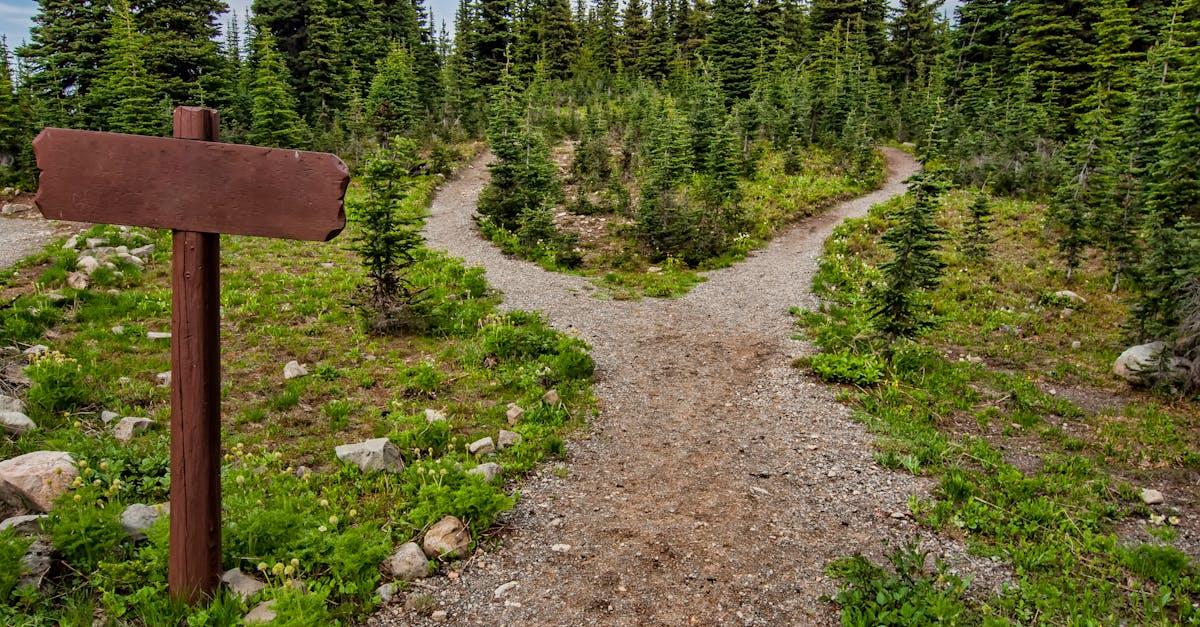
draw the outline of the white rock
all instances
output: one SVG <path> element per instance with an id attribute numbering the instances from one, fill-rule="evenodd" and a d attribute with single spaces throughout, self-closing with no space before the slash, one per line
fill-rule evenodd
<path id="1" fill-rule="evenodd" d="M 107 424 L 121 417 L 115 412 L 107 410 L 103 410 L 100 415 L 101 420 L 106 424 Z"/>
<path id="2" fill-rule="evenodd" d="M 76 267 L 88 275 L 90 275 L 100 267 L 100 262 L 94 257 L 90 255 L 85 255 L 78 259 Z"/>
<path id="3" fill-rule="evenodd" d="M 448 614 L 446 610 L 434 610 L 430 615 L 430 620 L 435 623 L 442 623 L 448 620 Z"/>
<path id="4" fill-rule="evenodd" d="M 309 373 L 305 366 L 294 360 L 287 362 L 284 367 L 283 374 L 285 380 L 289 380 L 305 376 Z"/>
<path id="5" fill-rule="evenodd" d="M 27 356 L 35 356 L 40 355 L 49 351 L 49 347 L 40 344 L 31 346 L 23 351 L 23 354 Z"/>
<path id="6" fill-rule="evenodd" d="M 85 241 L 85 245 L 89 248 L 97 248 L 105 245 L 107 242 L 105 238 L 87 238 Z"/>
<path id="7" fill-rule="evenodd" d="M 1171 356 L 1166 357 L 1165 369 L 1160 370 L 1160 363 L 1163 358 L 1162 354 L 1166 347 L 1163 342 L 1157 341 L 1128 348 L 1116 360 L 1113 367 L 1113 374 L 1132 384 L 1141 384 L 1150 383 L 1156 380 L 1170 382 L 1186 377 L 1191 364 L 1186 360 Z"/>
<path id="8" fill-rule="evenodd" d="M 53 507 L 54 501 L 68 490 L 72 482 L 79 475 L 73 459 L 69 453 L 57 451 L 36 451 L 0 462 L 0 497 L 11 503 L 26 503 L 39 512 L 49 512 Z"/>
<path id="9" fill-rule="evenodd" d="M 561 403 L 561 399 L 559 393 L 554 389 L 546 391 L 542 398 L 543 402 L 548 405 L 556 406 Z"/>
<path id="10" fill-rule="evenodd" d="M 13 530 L 18 534 L 23 534 L 27 535 L 40 533 L 41 529 L 41 521 L 49 516 L 42 514 L 34 514 L 32 515 L 23 515 L 10 517 L 0 522 L 0 532 L 9 529 Z"/>
<path id="11" fill-rule="evenodd" d="M 559 553 L 565 553 L 571 551 L 571 545 L 567 544 L 563 544 L 555 544 L 551 546 L 551 551 Z"/>
<path id="12" fill-rule="evenodd" d="M 79 243 L 79 235 L 71 235 L 61 247 L 65 250 L 74 250 L 78 247 Z"/>
<path id="13" fill-rule="evenodd" d="M 391 602 L 395 597 L 397 589 L 397 585 L 394 583 L 386 583 L 381 585 L 376 589 L 375 593 L 380 599 L 383 605 Z"/>
<path id="14" fill-rule="evenodd" d="M 422 545 L 425 554 L 431 558 L 452 557 L 463 557 L 470 545 L 471 540 L 470 533 L 460 520 L 453 516 L 446 516 L 435 524 L 426 532 Z"/>
<path id="15" fill-rule="evenodd" d="M 468 450 L 470 454 L 475 455 L 489 454 L 495 452 L 496 448 L 492 438 L 488 436 L 475 441 L 468 446 Z"/>
<path id="16" fill-rule="evenodd" d="M 163 505 L 153 506 L 142 504 L 132 504 L 121 513 L 121 525 L 127 535 L 134 539 L 145 539 L 146 531 L 169 509 Z"/>
<path id="17" fill-rule="evenodd" d="M 260 603 L 243 617 L 243 623 L 247 625 L 258 624 L 265 624 L 274 621 L 277 615 L 273 608 L 275 603 L 274 599 Z"/>
<path id="18" fill-rule="evenodd" d="M 404 465 L 399 449 L 386 438 L 376 438 L 357 443 L 337 446 L 334 452 L 341 461 L 354 464 L 364 471 L 388 471 L 397 473 L 403 471 Z"/>
<path id="19" fill-rule="evenodd" d="M 445 421 L 447 418 L 446 414 L 442 411 L 430 408 L 425 408 L 424 413 L 427 423 L 431 424 L 436 422 Z"/>
<path id="20" fill-rule="evenodd" d="M 515 425 L 524 414 L 524 409 L 515 403 L 509 403 L 506 414 L 509 425 Z"/>
<path id="21" fill-rule="evenodd" d="M 414 542 L 409 542 L 399 547 L 384 563 L 383 567 L 385 571 L 395 578 L 402 581 L 411 581 L 429 576 L 430 570 L 428 559 L 419 545 Z"/>
<path id="22" fill-rule="evenodd" d="M 515 432 L 506 430 L 500 430 L 497 439 L 497 445 L 500 450 L 503 450 L 512 446 L 519 444 L 523 439 L 521 435 Z"/>
<path id="23" fill-rule="evenodd" d="M 121 419 L 113 429 L 113 434 L 114 438 L 121 442 L 127 442 L 133 439 L 137 435 L 151 427 L 155 423 L 151 420 L 144 417 L 126 417 Z"/>
<path id="24" fill-rule="evenodd" d="M 128 252 L 117 252 L 117 258 L 137 267 L 143 267 L 146 261 Z"/>
<path id="25" fill-rule="evenodd" d="M 172 374 L 170 370 L 165 372 L 161 372 L 155 375 L 158 385 L 162 387 L 170 387 L 172 380 Z"/>
<path id="26" fill-rule="evenodd" d="M 152 254 L 155 250 L 155 244 L 149 244 L 139 247 L 135 248 L 129 251 L 133 255 L 139 257 L 145 258 Z"/>
<path id="27" fill-rule="evenodd" d="M 23 402 L 16 398 L 3 395 L 0 395 L 0 412 L 14 412 L 25 413 L 25 407 Z"/>
<path id="28" fill-rule="evenodd" d="M 224 572 L 221 577 L 221 580 L 230 591 L 235 595 L 246 601 L 267 586 L 266 584 L 252 576 L 242 571 L 238 568 L 234 568 Z"/>
<path id="29" fill-rule="evenodd" d="M 1068 301 L 1072 303 L 1081 304 L 1088 302 L 1083 297 L 1070 290 L 1063 290 L 1055 292 L 1054 296 L 1059 299 Z"/>
<path id="30" fill-rule="evenodd" d="M 1081 341 L 1077 340 L 1073 340 L 1075 341 L 1072 341 L 1071 346 L 1073 350 L 1078 350 L 1080 349 L 1082 345 Z"/>
<path id="31" fill-rule="evenodd" d="M 86 290 L 90 285 L 90 278 L 87 273 L 77 271 L 69 274 L 66 280 L 67 286 L 72 289 L 81 290 Z"/>
<path id="32" fill-rule="evenodd" d="M 164 332 L 152 331 L 147 333 L 147 339 L 152 340 L 171 339 L 173 333 L 169 332 Z"/>
<path id="33" fill-rule="evenodd" d="M 0 429 L 14 436 L 18 436 L 33 430 L 38 429 L 36 423 L 23 413 L 19 412 L 11 412 L 5 411 L 0 413 Z"/>
<path id="34" fill-rule="evenodd" d="M 492 462 L 488 462 L 477 466 L 467 471 L 467 474 L 482 476 L 486 481 L 490 482 L 502 474 L 502 469 L 500 465 Z"/>
<path id="35" fill-rule="evenodd" d="M 1155 505 L 1165 503 L 1165 496 L 1159 491 L 1154 489 L 1144 488 L 1141 492 L 1141 498 L 1144 503 L 1148 505 Z"/>
<path id="36" fill-rule="evenodd" d="M 5 203 L 1 209 L 0 207 L 0 214 L 5 215 L 14 215 L 29 212 L 33 210 L 33 205 L 21 203 Z"/>
<path id="37" fill-rule="evenodd" d="M 517 581 L 509 581 L 497 587 L 494 591 L 493 598 L 497 600 L 502 599 L 511 591 L 520 585 Z"/>

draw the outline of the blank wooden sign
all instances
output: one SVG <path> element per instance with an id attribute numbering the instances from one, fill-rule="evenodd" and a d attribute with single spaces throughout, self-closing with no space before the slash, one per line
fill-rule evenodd
<path id="1" fill-rule="evenodd" d="M 36 202 L 47 218 L 75 221 L 303 240 L 329 241 L 345 227 L 343 200 L 350 178 L 346 164 L 331 154 L 200 141 L 53 128 L 45 128 L 33 142 L 41 177 Z"/>

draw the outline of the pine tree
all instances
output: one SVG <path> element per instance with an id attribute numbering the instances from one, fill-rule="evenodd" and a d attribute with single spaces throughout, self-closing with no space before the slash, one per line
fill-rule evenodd
<path id="1" fill-rule="evenodd" d="M 809 19 L 809 32 L 814 42 L 841 26 L 843 31 L 858 31 L 862 33 L 867 48 L 870 52 L 875 63 L 881 62 L 887 48 L 885 18 L 887 11 L 887 0 L 812 0 Z"/>
<path id="2" fill-rule="evenodd" d="M 30 42 L 17 50 L 17 54 L 28 68 L 28 91 L 41 106 L 40 124 L 70 127 L 85 127 L 98 120 L 98 114 L 87 106 L 90 90 L 97 77 L 105 55 L 104 42 L 109 33 L 108 16 L 109 1 L 104 0 L 39 0 L 39 10 L 34 19 Z"/>
<path id="3" fill-rule="evenodd" d="M 218 16 L 229 9 L 224 0 L 132 0 L 131 7 L 137 30 L 145 36 L 143 53 L 144 63 L 149 75 L 155 78 L 158 98 L 164 97 L 172 104 L 210 105 L 220 107 L 226 104 L 215 100 L 224 87 L 221 83 L 223 61 L 216 40 L 220 32 Z"/>
<path id="4" fill-rule="evenodd" d="M 420 107 L 416 76 L 413 70 L 412 59 L 408 51 L 399 44 L 394 44 L 391 51 L 379 64 L 370 88 L 367 103 L 371 118 L 380 137 L 385 139 L 395 134 L 406 135 L 415 135 L 420 122 Z"/>
<path id="5" fill-rule="evenodd" d="M 501 81 L 493 91 L 489 108 L 488 139 L 496 160 L 488 166 L 491 177 L 488 187 L 482 192 L 479 203 L 479 213 L 501 228 L 515 232 L 530 215 L 549 210 L 549 202 L 559 194 L 554 165 L 550 160 L 548 149 L 536 132 L 529 127 L 515 78 L 505 70 L 501 73 Z"/>
<path id="6" fill-rule="evenodd" d="M 287 68 L 269 33 L 260 30 L 255 44 L 256 62 L 253 81 L 250 92 L 252 99 L 252 119 L 251 128 L 247 138 L 250 143 L 267 146 L 294 148 L 304 148 L 308 144 L 309 132 L 297 110 L 297 101 L 289 81 Z"/>
<path id="7" fill-rule="evenodd" d="M 1012 4 L 1011 0 L 964 0 L 955 8 L 957 27 L 951 34 L 956 84 L 961 87 L 961 82 L 970 76 L 986 76 L 995 72 L 1008 74 L 1009 40 L 1011 36 L 1011 23 L 1009 19 Z"/>
<path id="8" fill-rule="evenodd" d="M 7 185 L 18 181 L 26 175 L 22 170 L 20 161 L 24 148 L 24 144 L 29 141 L 29 124 L 24 115 L 13 80 L 8 46 L 5 38 L 0 35 L 0 183 Z"/>
<path id="9" fill-rule="evenodd" d="M 1092 78 L 1088 62 L 1092 55 L 1092 45 L 1087 36 L 1083 20 L 1084 0 L 1014 0 L 1012 12 L 1013 33 L 1011 38 L 1012 50 L 1011 66 L 1029 74 L 1036 92 L 1054 97 L 1047 101 L 1054 125 L 1057 129 L 1055 137 L 1060 138 L 1072 128 L 1075 109 L 1083 98 Z"/>
<path id="10" fill-rule="evenodd" d="M 895 77 L 894 83 L 903 86 L 908 86 L 914 83 L 921 75 L 935 64 L 937 59 L 942 53 L 942 28 L 937 17 L 944 0 L 900 0 L 899 14 L 891 24 L 891 49 L 890 60 L 891 70 Z"/>
<path id="11" fill-rule="evenodd" d="M 617 23 L 618 5 L 617 0 L 597 0 L 595 23 L 590 48 L 599 66 L 611 73 L 616 74 L 618 54 L 618 44 L 620 40 L 620 34 Z"/>
<path id="12" fill-rule="evenodd" d="M 969 209 L 969 218 L 963 238 L 962 251 L 967 260 L 976 264 L 980 264 L 988 260 L 990 247 L 994 240 L 990 231 L 990 226 L 992 214 L 991 204 L 986 193 L 981 189 L 976 192 L 975 198 Z"/>
<path id="13" fill-rule="evenodd" d="M 344 87 L 349 68 L 344 65 L 346 57 L 343 39 L 343 27 L 341 21 L 329 13 L 325 0 L 312 0 L 309 4 L 309 12 L 306 18 L 307 45 L 299 54 L 298 63 L 307 70 L 309 88 L 303 95 L 302 110 L 308 112 L 310 119 L 315 119 L 323 114 L 327 117 L 344 106 L 346 96 Z"/>
<path id="14" fill-rule="evenodd" d="M 646 17 L 646 6 L 642 0 L 627 0 L 623 15 L 622 24 L 622 33 L 620 45 L 620 59 L 626 69 L 632 71 L 637 75 L 645 75 L 651 36 L 651 26 Z"/>
<path id="15" fill-rule="evenodd" d="M 712 63 L 721 82 L 727 100 L 743 99 L 749 96 L 754 73 L 754 67 L 759 44 L 754 20 L 748 0 L 714 0 L 711 19 L 702 53 L 707 60 Z"/>
<path id="16" fill-rule="evenodd" d="M 946 264 L 938 256 L 939 244 L 945 234 L 934 222 L 941 196 L 946 185 L 937 172 L 928 169 L 909 178 L 909 196 L 891 217 L 891 225 L 882 240 L 894 256 L 881 266 L 885 282 L 876 297 L 877 302 L 873 315 L 881 331 L 893 339 L 902 338 L 913 339 L 932 324 L 928 311 L 928 305 L 923 302 L 923 293 L 936 288 Z"/>
<path id="17" fill-rule="evenodd" d="M 479 87 L 489 87 L 497 84 L 508 63 L 509 48 L 515 42 L 511 24 L 513 16 L 513 0 L 479 0 L 475 17 L 472 41 L 474 48 L 472 56 L 477 73 Z"/>
<path id="18" fill-rule="evenodd" d="M 165 134 L 170 107 L 164 107 L 162 99 L 155 94 L 153 79 L 148 74 L 142 56 L 147 47 L 147 38 L 138 33 L 127 0 L 114 0 L 111 21 L 111 32 L 106 42 L 107 54 L 92 93 L 92 108 L 99 112 L 99 129 L 115 132 L 150 135 Z"/>

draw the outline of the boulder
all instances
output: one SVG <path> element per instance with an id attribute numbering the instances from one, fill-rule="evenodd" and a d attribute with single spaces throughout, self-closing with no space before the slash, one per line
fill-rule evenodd
<path id="1" fill-rule="evenodd" d="M 283 375 L 285 380 L 289 380 L 305 376 L 309 373 L 305 366 L 294 360 L 293 360 L 286 363 L 283 370 Z"/>
<path id="2" fill-rule="evenodd" d="M 1085 298 L 1070 290 L 1063 290 L 1055 292 L 1054 297 L 1062 301 L 1066 301 L 1075 304 L 1083 304 L 1087 302 Z"/>
<path id="3" fill-rule="evenodd" d="M 561 402 L 560 394 L 554 389 L 546 391 L 542 398 L 543 402 L 548 405 L 555 406 L 559 405 Z"/>
<path id="4" fill-rule="evenodd" d="M 500 430 L 497 439 L 497 445 L 500 450 L 519 444 L 523 439 L 520 434 L 512 431 L 504 430 Z"/>
<path id="5" fill-rule="evenodd" d="M 145 539 L 146 531 L 165 513 L 169 511 L 169 507 L 164 505 L 153 506 L 142 504 L 134 504 L 127 507 L 121 514 L 121 525 L 127 535 L 134 539 Z"/>
<path id="6" fill-rule="evenodd" d="M 1113 374 L 1132 384 L 1172 383 L 1184 380 L 1187 376 L 1191 366 L 1190 362 L 1178 357 L 1166 356 L 1163 364 L 1165 345 L 1160 341 L 1129 347 L 1118 357 L 1113 366 Z"/>
<path id="7" fill-rule="evenodd" d="M 409 542 L 399 547 L 390 557 L 384 561 L 383 566 L 384 571 L 400 581 L 408 581 L 428 577 L 431 571 L 429 565 L 428 559 L 418 544 L 414 542 Z"/>
<path id="8" fill-rule="evenodd" d="M 39 345 L 34 345 L 27 348 L 22 352 L 23 355 L 28 356 L 37 356 L 47 352 L 50 350 L 48 346 L 37 344 Z"/>
<path id="9" fill-rule="evenodd" d="M 37 427 L 36 423 L 23 413 L 12 411 L 0 411 L 0 429 L 11 435 L 18 436 L 36 429 Z"/>
<path id="10" fill-rule="evenodd" d="M 261 590 L 267 586 L 261 581 L 237 568 L 233 568 L 224 572 L 221 577 L 222 583 L 235 595 L 241 598 L 242 601 L 247 601 Z"/>
<path id="11" fill-rule="evenodd" d="M 156 380 L 159 386 L 164 387 L 170 387 L 172 380 L 172 371 L 166 371 L 164 372 L 160 372 L 155 375 Z"/>
<path id="12" fill-rule="evenodd" d="M 90 275 L 96 271 L 101 265 L 98 259 L 90 255 L 84 255 L 79 258 L 76 265 L 77 269 L 88 275 Z"/>
<path id="13" fill-rule="evenodd" d="M 52 545 L 44 540 L 39 539 L 32 542 L 22 559 L 22 574 L 17 585 L 23 587 L 27 586 L 36 589 L 40 589 L 45 578 L 53 564 L 53 556 L 54 550 Z"/>
<path id="14" fill-rule="evenodd" d="M 397 585 L 394 583 L 386 583 L 381 585 L 376 589 L 375 593 L 380 599 L 382 604 L 388 604 L 394 599 L 397 591 Z"/>
<path id="15" fill-rule="evenodd" d="M 66 280 L 67 286 L 72 289 L 81 290 L 86 290 L 90 285 L 90 277 L 86 273 L 77 271 L 69 274 Z"/>
<path id="16" fill-rule="evenodd" d="M 486 481 L 491 482 L 502 474 L 502 468 L 498 463 L 488 462 L 477 466 L 467 471 L 467 474 L 482 476 Z"/>
<path id="17" fill-rule="evenodd" d="M 243 621 L 245 625 L 262 624 L 266 624 L 274 621 L 277 615 L 274 609 L 275 600 L 269 600 L 260 603 L 248 613 L 244 616 Z"/>
<path id="18" fill-rule="evenodd" d="M 1143 502 L 1148 505 L 1157 505 L 1165 502 L 1165 497 L 1160 491 L 1153 489 L 1143 488 L 1140 495 Z"/>
<path id="19" fill-rule="evenodd" d="M 78 474 L 74 461 L 69 453 L 57 451 L 36 451 L 0 462 L 0 498 L 9 502 L 27 504 L 39 512 L 48 512 L 53 508 L 55 500 L 67 491 Z"/>
<path id="20" fill-rule="evenodd" d="M 461 521 L 453 516 L 446 516 L 431 527 L 425 534 L 422 545 L 425 554 L 430 558 L 459 557 L 464 556 L 471 543 L 470 533 Z"/>
<path id="21" fill-rule="evenodd" d="M 18 534 L 30 535 L 40 533 L 42 520 L 48 517 L 46 514 L 37 514 L 33 515 L 23 515 L 10 517 L 0 522 L 0 532 L 11 528 Z"/>
<path id="22" fill-rule="evenodd" d="M 524 409 L 515 403 L 509 403 L 506 414 L 507 420 L 509 425 L 515 425 L 524 414 Z"/>
<path id="23" fill-rule="evenodd" d="M 78 248 L 79 244 L 79 235 L 72 235 L 65 241 L 62 247 L 65 250 L 74 250 Z"/>
<path id="24" fill-rule="evenodd" d="M 155 250 L 155 245 L 151 244 L 135 248 L 129 251 L 132 255 L 143 258 L 147 257 L 152 254 Z"/>
<path id="25" fill-rule="evenodd" d="M 25 406 L 23 402 L 16 398 L 3 395 L 0 395 L 0 412 L 10 412 L 25 413 Z"/>
<path id="26" fill-rule="evenodd" d="M 125 417 L 120 420 L 113 429 L 113 434 L 114 438 L 121 442 L 127 442 L 133 439 L 137 435 L 153 426 L 154 422 L 148 418 L 142 417 Z"/>
<path id="27" fill-rule="evenodd" d="M 1 209 L 0 207 L 0 214 L 5 215 L 13 215 L 30 212 L 34 209 L 33 205 L 22 203 L 13 203 L 5 203 Z"/>
<path id="28" fill-rule="evenodd" d="M 495 452 L 496 448 L 493 439 L 489 436 L 475 441 L 469 444 L 468 448 L 468 452 L 473 455 L 481 455 Z"/>
<path id="29" fill-rule="evenodd" d="M 336 456 L 342 461 L 354 464 L 364 471 L 378 471 L 401 472 L 405 468 L 399 449 L 386 438 L 376 438 L 357 443 L 337 446 L 335 450 Z"/>

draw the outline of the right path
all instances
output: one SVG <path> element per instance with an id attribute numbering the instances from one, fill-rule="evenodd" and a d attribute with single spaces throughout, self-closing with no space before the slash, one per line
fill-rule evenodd
<path id="1" fill-rule="evenodd" d="M 903 181 L 917 169 L 916 161 L 902 151 L 885 149 L 890 174 L 883 189 L 838 205 L 821 216 L 797 224 L 746 261 L 708 275 L 708 281 L 680 300 L 607 301 L 594 298 L 586 279 L 549 272 L 506 256 L 476 234 L 471 221 L 478 195 L 488 178 L 484 156 L 438 193 L 427 229 L 429 243 L 487 269 L 489 281 L 504 292 L 506 307 L 543 311 L 555 325 L 593 344 L 601 412 L 585 436 L 571 444 L 567 473 L 547 468 L 524 484 L 517 508 L 495 538 L 500 544 L 470 561 L 458 577 L 433 581 L 431 593 L 453 623 L 499 625 L 713 625 L 720 624 L 793 625 L 837 623 L 837 617 L 820 597 L 836 590 L 823 571 L 831 559 L 859 552 L 880 557 L 890 546 L 917 537 L 936 555 L 974 571 L 987 565 L 970 563 L 961 546 L 920 532 L 907 516 L 907 497 L 929 491 L 928 481 L 881 468 L 872 459 L 871 437 L 835 399 L 836 390 L 804 377 L 789 364 L 809 348 L 797 340 L 788 307 L 816 305 L 810 287 L 823 243 L 838 223 L 906 190 Z M 407 624 L 412 614 L 378 615 L 383 624 Z M 517 583 L 496 599 L 496 589 L 509 581 Z"/>

